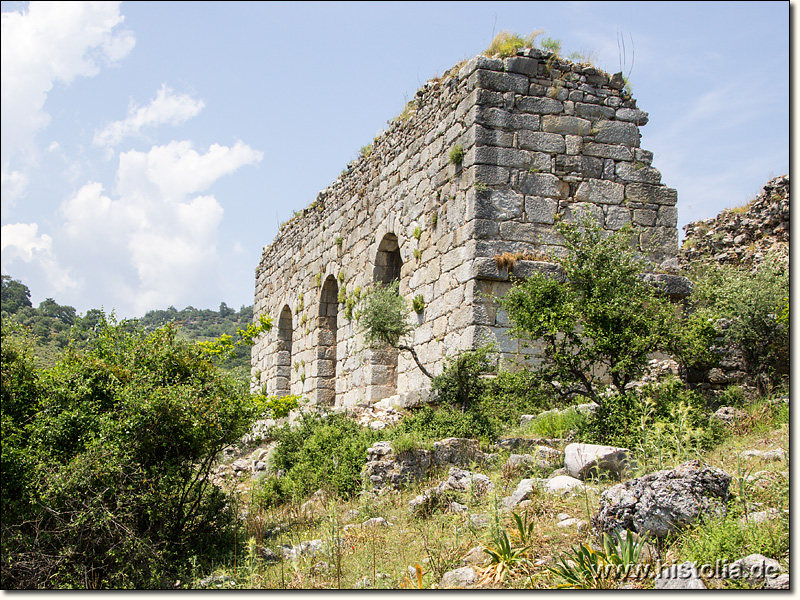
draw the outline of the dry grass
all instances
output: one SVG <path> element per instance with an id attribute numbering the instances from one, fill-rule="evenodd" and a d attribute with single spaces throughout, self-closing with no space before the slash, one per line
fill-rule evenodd
<path id="1" fill-rule="evenodd" d="M 495 255 L 494 259 L 498 269 L 512 271 L 518 260 L 541 261 L 548 261 L 549 257 L 545 254 L 540 252 L 527 253 L 517 252 L 513 253 L 509 252 L 504 252 L 501 254 Z"/>
<path id="2" fill-rule="evenodd" d="M 536 42 L 536 38 L 544 33 L 544 30 L 537 30 L 525 37 L 518 35 L 507 30 L 503 30 L 497 34 L 483 54 L 489 57 L 499 57 L 503 58 L 515 55 L 519 49 L 527 47 L 534 48 Z"/>

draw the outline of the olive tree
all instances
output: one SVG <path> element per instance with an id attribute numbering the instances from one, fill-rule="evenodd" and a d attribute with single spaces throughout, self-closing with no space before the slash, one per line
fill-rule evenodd
<path id="1" fill-rule="evenodd" d="M 413 326 L 409 319 L 410 310 L 406 299 L 399 294 L 399 282 L 395 281 L 386 285 L 377 285 L 369 290 L 364 299 L 364 305 L 358 317 L 359 324 L 364 332 L 366 344 L 371 347 L 378 347 L 385 345 L 409 352 L 424 375 L 432 379 L 433 375 L 422 365 L 414 348 L 402 342 L 403 338 L 413 330 Z"/>

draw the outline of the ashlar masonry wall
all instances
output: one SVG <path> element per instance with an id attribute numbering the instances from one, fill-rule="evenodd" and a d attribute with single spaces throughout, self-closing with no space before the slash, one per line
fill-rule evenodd
<path id="1" fill-rule="evenodd" d="M 590 66 L 571 64 L 538 49 L 526 49 L 507 59 L 477 57 L 423 86 L 401 116 L 307 208 L 282 227 L 272 244 L 265 248 L 256 272 L 255 315 L 269 314 L 277 325 L 253 350 L 253 369 L 270 394 L 297 393 L 327 405 L 345 405 L 388 398 L 403 401 L 425 389 L 428 383 L 409 355 L 395 351 L 365 349 L 355 318 L 362 295 L 369 286 L 398 279 L 400 293 L 408 299 L 420 295 L 426 303 L 411 341 L 421 360 L 432 373 L 442 372 L 447 356 L 495 340 L 508 360 L 523 351 L 506 335 L 507 319 L 489 296 L 504 294 L 510 285 L 508 269 L 499 267 L 494 257 L 505 252 L 522 254 L 513 271 L 519 277 L 534 269 L 558 272 L 554 260 L 563 255 L 563 239 L 552 229 L 556 219 L 571 220 L 585 214 L 595 217 L 610 232 L 632 222 L 637 227 L 639 249 L 657 266 L 667 270 L 678 265 L 677 192 L 661 184 L 661 175 L 652 165 L 652 153 L 640 148 L 640 128 L 649 118 L 625 92 L 621 74 L 610 76 Z M 451 158 L 456 146 L 464 153 L 459 163 Z"/>

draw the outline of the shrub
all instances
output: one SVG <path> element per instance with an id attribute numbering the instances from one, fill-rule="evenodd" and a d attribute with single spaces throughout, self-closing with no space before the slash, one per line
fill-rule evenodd
<path id="1" fill-rule="evenodd" d="M 420 293 L 413 298 L 412 303 L 412 307 L 415 313 L 420 314 L 424 312 L 425 306 L 425 302 L 423 297 Z"/>
<path id="2" fill-rule="evenodd" d="M 544 33 L 544 30 L 537 30 L 526 37 L 504 30 L 496 35 L 488 48 L 484 51 L 484 55 L 491 57 L 497 56 L 502 58 L 515 55 L 518 50 L 525 47 L 534 47 L 536 38 L 540 35 Z"/>
<path id="3" fill-rule="evenodd" d="M 586 427 L 586 423 L 588 419 L 586 415 L 574 409 L 568 409 L 564 411 L 549 411 L 540 415 L 529 424 L 528 429 L 537 435 L 546 438 L 565 438 L 571 432 L 580 430 Z"/>
<path id="4" fill-rule="evenodd" d="M 436 401 L 440 403 L 457 404 L 464 410 L 477 401 L 487 388 L 483 375 L 494 372 L 496 368 L 496 362 L 493 356 L 496 351 L 492 345 L 486 345 L 474 350 L 464 351 L 449 359 L 443 373 L 433 378 L 432 383 L 432 391 Z"/>
<path id="5" fill-rule="evenodd" d="M 256 493 L 256 497 L 261 504 L 269 506 L 292 500 L 301 500 L 317 490 L 322 489 L 345 498 L 351 497 L 361 489 L 361 470 L 367 459 L 366 449 L 380 437 L 378 433 L 361 427 L 354 421 L 341 414 L 322 415 L 315 413 L 304 413 L 300 419 L 293 424 L 273 430 L 272 434 L 279 442 L 274 455 L 274 468 L 286 470 L 285 476 L 278 479 L 265 479 Z"/>
<path id="6" fill-rule="evenodd" d="M 177 340 L 173 326 L 146 333 L 127 322 L 118 323 L 103 320 L 86 353 L 69 348 L 56 367 L 39 375 L 34 401 L 36 412 L 17 424 L 17 437 L 8 437 L 5 386 L 3 401 L 3 457 L 17 452 L 30 478 L 22 498 L 7 496 L 5 467 L 3 493 L 3 522 L 3 587 L 142 587 L 163 587 L 190 572 L 190 561 L 207 566 L 231 547 L 236 530 L 234 510 L 222 491 L 210 483 L 209 473 L 215 456 L 244 433 L 257 412 L 244 387 L 224 375 L 208 360 L 198 346 Z M 3 375 L 14 372 L 16 360 L 4 350 Z"/>
<path id="7" fill-rule="evenodd" d="M 505 296 L 497 300 L 507 312 L 512 326 L 511 335 L 527 341 L 541 341 L 543 347 L 542 362 L 537 372 L 545 380 L 559 382 L 561 396 L 583 395 L 599 403 L 604 401 L 599 392 L 601 381 L 595 373 L 605 371 L 619 394 L 625 394 L 626 386 L 644 373 L 650 353 L 673 345 L 676 316 L 668 300 L 640 278 L 644 266 L 629 243 L 633 230 L 627 227 L 608 235 L 593 220 L 585 219 L 578 225 L 559 223 L 556 228 L 564 238 L 568 254 L 562 263 L 567 283 L 562 283 L 545 274 L 535 274 L 525 280 L 516 282 Z"/>
<path id="8" fill-rule="evenodd" d="M 717 560 L 728 564 L 750 554 L 757 553 L 776 560 L 788 558 L 789 548 L 789 535 L 788 514 L 763 523 L 742 526 L 739 522 L 741 512 L 732 507 L 724 518 L 710 521 L 693 528 L 682 536 L 677 545 L 677 552 L 681 559 L 694 561 L 698 564 L 715 564 Z"/>
<path id="9" fill-rule="evenodd" d="M 789 370 L 789 329 L 784 315 L 788 316 L 789 280 L 789 269 L 777 262 L 766 262 L 761 264 L 754 273 L 730 267 L 702 266 L 695 268 L 691 275 L 694 285 L 694 290 L 691 300 L 693 308 L 706 311 L 729 320 L 730 324 L 724 333 L 724 341 L 741 349 L 748 371 L 755 376 L 762 391 L 771 385 L 776 385 Z"/>
<path id="10" fill-rule="evenodd" d="M 505 424 L 518 423 L 522 414 L 531 414 L 554 407 L 562 406 L 565 401 L 554 394 L 553 389 L 534 372 L 525 368 L 516 372 L 506 371 L 500 371 L 495 378 L 484 380 L 485 388 L 479 400 L 481 409 L 484 413 Z"/>
<path id="11" fill-rule="evenodd" d="M 454 409 L 449 406 L 436 407 L 427 405 L 408 416 L 393 430 L 392 436 L 396 437 L 406 434 L 417 434 L 419 439 L 437 441 L 448 437 L 475 438 L 490 440 L 496 439 L 499 431 L 499 424 L 480 411 L 475 409 L 464 411 Z"/>

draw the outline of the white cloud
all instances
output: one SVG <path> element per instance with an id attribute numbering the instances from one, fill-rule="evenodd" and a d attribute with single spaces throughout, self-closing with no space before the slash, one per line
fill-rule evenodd
<path id="1" fill-rule="evenodd" d="M 68 271 L 62 268 L 56 259 L 52 248 L 53 238 L 46 234 L 39 235 L 37 223 L 17 223 L 2 226 L 0 233 L 2 252 L 2 272 L 9 273 L 12 264 L 18 261 L 26 263 L 37 263 L 56 291 L 62 291 L 68 288 L 75 287 L 76 283 Z"/>
<path id="2" fill-rule="evenodd" d="M 206 106 L 202 100 L 196 100 L 186 94 L 175 94 L 172 89 L 163 84 L 156 96 L 147 106 L 142 107 L 130 106 L 126 119 L 113 122 L 103 129 L 96 132 L 93 141 L 95 145 L 112 147 L 120 143 L 124 138 L 137 135 L 143 129 L 164 124 L 178 125 L 196 116 Z"/>
<path id="3" fill-rule="evenodd" d="M 64 230 L 75 253 L 74 260 L 91 265 L 92 283 L 98 296 L 109 299 L 109 303 L 129 314 L 141 315 L 147 310 L 191 300 L 219 280 L 220 265 L 217 250 L 218 231 L 225 210 L 212 194 L 196 195 L 209 187 L 222 176 L 232 173 L 242 166 L 259 162 L 263 154 L 240 142 L 230 147 L 213 145 L 204 153 L 198 153 L 189 142 L 172 142 L 163 146 L 155 146 L 148 152 L 131 151 L 120 154 L 117 184 L 113 194 L 106 194 L 101 184 L 90 181 L 62 204 L 61 211 L 64 218 Z"/>
<path id="4" fill-rule="evenodd" d="M 4 202 L 10 204 L 21 195 L 24 189 L 17 186 L 5 187 L 6 182 L 24 180 L 14 176 L 14 172 L 25 172 L 36 156 L 35 134 L 49 124 L 50 116 L 44 109 L 47 96 L 55 82 L 71 83 L 76 77 L 91 77 L 97 74 L 101 66 L 122 60 L 136 44 L 132 32 L 118 29 L 124 19 L 119 10 L 119 2 L 31 2 L 27 10 L 2 13 L 0 43 L 0 76 L 2 92 L 1 122 L 3 191 Z"/>

